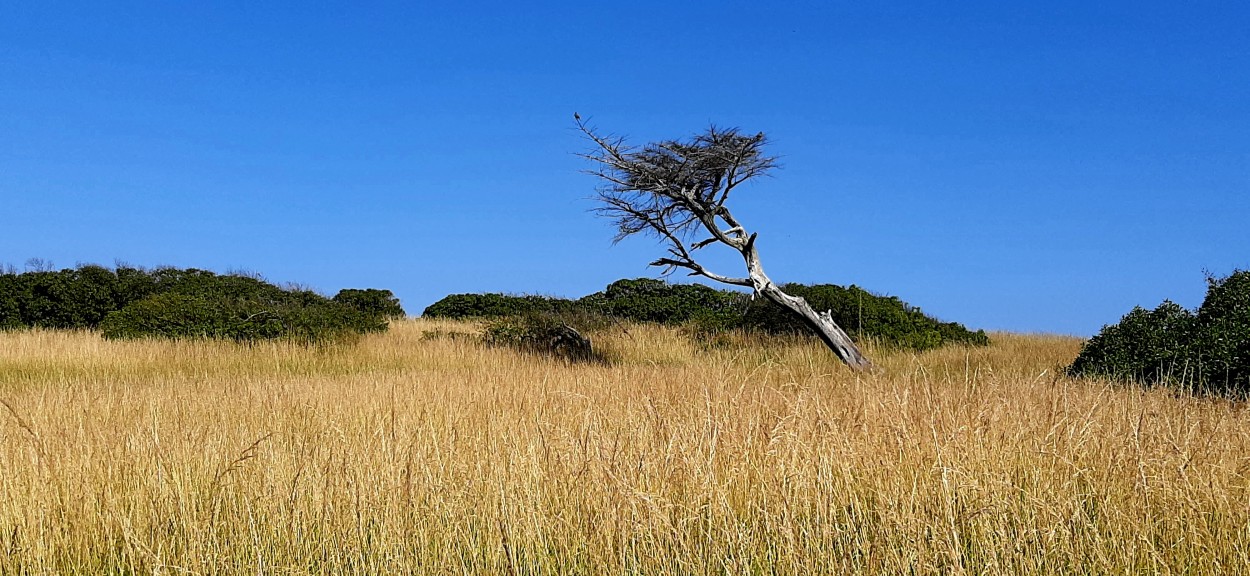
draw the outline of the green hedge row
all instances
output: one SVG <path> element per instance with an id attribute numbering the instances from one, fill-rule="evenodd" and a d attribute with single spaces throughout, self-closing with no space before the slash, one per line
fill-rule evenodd
<path id="1" fill-rule="evenodd" d="M 706 332 L 738 329 L 778 334 L 803 334 L 811 331 L 788 311 L 769 301 L 740 292 L 714 289 L 700 284 L 670 284 L 653 278 L 614 281 L 603 291 L 575 300 L 536 296 L 512 296 L 500 294 L 456 294 L 448 296 L 425 309 L 423 316 L 447 318 L 493 318 L 539 314 L 593 316 L 639 322 L 693 325 Z M 830 310 L 835 321 L 857 339 L 872 339 L 887 345 L 914 350 L 925 350 L 951 343 L 986 345 L 990 341 L 983 331 L 969 331 L 962 324 L 938 321 L 895 297 L 876 295 L 856 286 L 786 284 L 783 290 L 804 297 L 818 311 Z"/>
<path id="2" fill-rule="evenodd" d="M 74 269 L 0 274 L 0 328 L 40 327 L 62 329 L 100 329 L 106 338 L 164 337 L 203 337 L 244 340 L 285 338 L 311 342 L 387 329 L 387 320 L 405 315 L 397 300 L 389 290 L 342 290 L 332 299 L 307 290 L 281 288 L 255 277 L 234 274 L 220 275 L 206 270 L 167 268 L 151 270 L 122 266 L 112 269 L 87 264 Z"/>
<path id="3" fill-rule="evenodd" d="M 1250 271 L 1237 271 L 1224 278 L 1209 277 L 1206 297 L 1195 313 L 1168 300 L 1153 310 L 1136 307 L 1115 324 L 1106 326 L 1086 343 L 1068 371 L 1073 376 L 1107 376 L 1152 385 L 1159 384 L 1213 394 L 1242 398 L 1250 396 Z"/>
<path id="4" fill-rule="evenodd" d="M 783 284 L 782 289 L 789 294 L 802 297 L 817 311 L 829 311 L 835 322 L 857 340 L 868 338 L 895 347 L 914 350 L 928 350 L 948 344 L 988 345 L 989 339 L 983 330 L 971 331 L 959 323 L 939 321 L 896 297 L 873 294 L 857 286 L 844 287 L 830 284 L 805 285 Z M 765 299 L 757 298 L 747 310 L 743 323 L 746 327 L 772 333 L 806 333 L 809 329 L 789 311 Z"/>

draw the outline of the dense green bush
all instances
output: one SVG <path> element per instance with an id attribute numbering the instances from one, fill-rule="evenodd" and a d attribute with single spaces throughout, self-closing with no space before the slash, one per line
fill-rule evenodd
<path id="1" fill-rule="evenodd" d="M 584 333 L 556 315 L 543 313 L 530 313 L 520 315 L 497 318 L 488 323 L 481 336 L 484 343 L 491 346 L 504 346 L 530 353 L 563 359 L 572 362 L 604 362 L 603 356 L 592 348 L 591 340 Z"/>
<path id="2" fill-rule="evenodd" d="M 406 314 L 399 301 L 390 290 L 370 289 L 342 289 L 331 300 L 350 307 L 367 315 L 388 319 L 395 319 L 404 318 Z"/>
<path id="3" fill-rule="evenodd" d="M 696 321 L 706 325 L 732 327 L 737 325 L 746 306 L 747 296 L 741 293 L 714 289 L 701 284 L 674 284 L 654 279 L 641 278 L 629 280 L 619 280 L 609 285 L 604 291 L 587 296 L 579 300 L 578 304 L 590 311 L 603 315 L 636 322 L 679 324 Z"/>
<path id="4" fill-rule="evenodd" d="M 425 309 L 424 316 L 450 318 L 491 318 L 543 314 L 566 318 L 575 315 L 591 318 L 688 325 L 703 333 L 742 329 L 774 334 L 809 334 L 811 330 L 789 311 L 762 298 L 753 298 L 742 292 L 715 289 L 699 284 L 671 284 L 660 280 L 642 278 L 612 282 L 606 289 L 575 301 L 537 296 L 507 296 L 499 294 L 455 294 L 447 297 Z M 910 349 L 923 350 L 951 343 L 988 345 L 988 338 L 983 331 L 972 332 L 959 324 L 935 320 L 895 297 L 877 296 L 857 287 L 788 284 L 782 288 L 789 293 L 803 297 L 819 311 L 831 310 L 834 319 L 855 338 L 873 338 L 884 344 Z"/>
<path id="5" fill-rule="evenodd" d="M 326 298 L 312 291 L 295 291 L 292 299 L 276 309 L 288 330 L 282 336 L 301 341 L 314 342 L 367 333 L 383 332 L 388 329 L 387 317 L 378 316 Z"/>
<path id="6" fill-rule="evenodd" d="M 1106 375 L 1152 383 L 1167 379 L 1182 378 L 1197 366 L 1187 366 L 1189 348 L 1195 333 L 1196 324 L 1194 315 L 1182 307 L 1168 300 L 1153 310 L 1136 307 L 1114 325 L 1105 326 L 1101 332 L 1086 342 L 1080 354 L 1068 370 L 1071 374 L 1088 375 Z"/>
<path id="7" fill-rule="evenodd" d="M 1107 376 L 1151 385 L 1159 384 L 1233 397 L 1250 396 L 1250 271 L 1236 271 L 1226 278 L 1208 278 L 1208 293 L 1195 314 L 1168 300 L 1152 311 L 1134 308 L 1116 324 L 1105 326 L 1100 333 L 1087 341 L 1067 372 L 1074 376 Z"/>
<path id="8" fill-rule="evenodd" d="M 562 313 L 575 309 L 578 305 L 572 300 L 534 295 L 517 296 L 494 293 L 485 294 L 452 294 L 427 307 L 422 313 L 424 317 L 455 319 L 478 318 L 494 318 L 541 313 Z"/>
<path id="9" fill-rule="evenodd" d="M 161 337 L 166 338 L 209 338 L 245 341 L 284 339 L 309 343 L 329 341 L 361 333 L 384 330 L 385 323 L 339 304 L 328 302 L 309 305 L 293 300 L 278 303 L 166 292 L 145 298 L 109 315 L 101 325 L 102 334 L 107 338 Z"/>
<path id="10" fill-rule="evenodd" d="M 113 270 L 98 266 L 88 265 L 59 271 L 42 270 L 0 275 L 0 328 L 42 327 L 47 328 L 100 328 L 107 338 L 128 338 L 144 336 L 171 337 L 207 337 L 240 340 L 283 338 L 309 342 L 386 329 L 386 319 L 404 315 L 392 293 L 384 290 L 344 290 L 333 300 L 311 291 L 281 288 L 256 277 L 233 274 L 220 275 L 207 270 L 160 268 L 150 271 L 122 265 Z"/>
<path id="11" fill-rule="evenodd" d="M 118 307 L 116 278 L 110 270 L 97 266 L 83 266 L 77 269 L 67 269 L 59 271 L 37 271 L 20 274 L 5 274 L 0 282 L 0 326 L 10 327 L 31 326 L 50 328 L 79 328 L 95 326 L 110 312 Z"/>
<path id="12" fill-rule="evenodd" d="M 576 300 L 535 295 L 475 294 L 456 294 L 450 295 L 427 307 L 423 313 L 425 317 L 456 319 L 473 318 L 496 318 L 532 314 L 599 316 L 639 322 L 679 324 L 699 317 L 740 316 L 746 297 L 740 293 L 718 290 L 699 284 L 671 284 L 660 280 L 640 278 L 613 282 L 604 290 Z"/>
<path id="13" fill-rule="evenodd" d="M 834 321 L 856 340 L 871 338 L 885 345 L 915 350 L 932 349 L 946 344 L 959 343 L 973 345 L 987 345 L 989 340 L 984 331 L 971 332 L 959 323 L 942 322 L 930 317 L 896 297 L 876 295 L 856 286 L 786 284 L 781 288 L 789 294 L 802 297 L 817 311 L 830 311 Z M 751 302 L 742 324 L 744 328 L 772 333 L 806 334 L 812 331 L 800 319 L 788 310 L 766 299 L 756 298 Z"/>
<path id="14" fill-rule="evenodd" d="M 218 275 L 208 271 L 166 269 L 155 272 L 158 292 L 109 315 L 101 327 L 106 338 L 129 338 L 147 336 L 172 338 L 203 337 L 244 341 L 282 338 L 303 342 L 320 342 L 351 335 L 386 330 L 386 317 L 340 302 L 336 302 L 312 291 L 283 289 L 256 278 L 233 275 Z"/>
<path id="15" fill-rule="evenodd" d="M 137 338 L 144 337 L 189 338 L 196 337 L 241 340 L 275 339 L 285 334 L 285 327 L 281 318 L 258 303 L 223 297 L 173 292 L 166 292 L 147 297 L 109 315 L 101 325 L 102 334 L 107 338 Z"/>
<path id="16" fill-rule="evenodd" d="M 113 270 L 114 274 L 117 280 L 116 287 L 116 301 L 120 307 L 147 297 L 158 292 L 159 288 L 155 276 L 142 268 L 120 265 Z"/>
<path id="17" fill-rule="evenodd" d="M 220 275 L 211 271 L 196 269 L 156 268 L 151 274 L 155 286 L 154 293 L 173 293 L 195 295 L 210 295 L 214 297 L 233 299 L 241 299 L 252 298 L 264 301 L 272 301 L 284 299 L 287 295 L 287 291 L 258 277 L 233 274 Z"/>
<path id="18" fill-rule="evenodd" d="M 1208 292 L 1196 315 L 1197 333 L 1195 346 L 1202 368 L 1203 384 L 1215 392 L 1250 395 L 1250 271 L 1237 271 L 1224 279 L 1208 278 Z"/>
<path id="19" fill-rule="evenodd" d="M 18 295 L 21 288 L 16 274 L 0 274 L 0 329 L 14 329 L 24 326 Z"/>

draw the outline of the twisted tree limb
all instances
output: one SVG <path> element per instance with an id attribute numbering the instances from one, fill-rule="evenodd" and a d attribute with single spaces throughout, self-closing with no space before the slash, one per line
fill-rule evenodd
<path id="1" fill-rule="evenodd" d="M 595 166 L 586 172 L 600 179 L 598 214 L 612 219 L 617 228 L 615 242 L 639 233 L 656 236 L 666 244 L 668 256 L 650 262 L 668 274 L 678 269 L 687 270 L 689 275 L 705 277 L 718 282 L 751 288 L 758 294 L 791 311 L 810 327 L 840 360 L 857 371 L 872 367 L 843 329 L 832 319 L 830 312 L 816 312 L 803 298 L 786 294 L 765 274 L 756 245 L 757 234 L 748 232 L 726 206 L 731 193 L 741 184 L 765 174 L 777 166 L 776 158 L 764 154 L 765 134 L 743 135 L 737 130 L 712 127 L 688 141 L 665 141 L 630 148 L 622 138 L 601 135 L 577 114 L 573 115 L 578 129 L 594 144 L 590 151 L 580 154 Z M 721 275 L 702 266 L 691 253 L 719 243 L 741 254 L 749 274 L 746 278 Z M 690 238 L 697 233 L 707 233 L 709 237 L 691 243 Z"/>

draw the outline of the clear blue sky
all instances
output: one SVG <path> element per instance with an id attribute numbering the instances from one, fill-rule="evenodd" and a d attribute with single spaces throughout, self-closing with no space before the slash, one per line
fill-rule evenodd
<path id="1" fill-rule="evenodd" d="M 857 3 L 821 2 L 277 2 L 10 2 L 0 10 L 0 260 L 18 267 L 34 256 L 65 267 L 89 262 L 247 270 L 332 293 L 343 287 L 390 288 L 413 314 L 448 293 L 493 291 L 581 296 L 620 278 L 656 274 L 645 265 L 661 251 L 652 239 L 629 240 L 613 247 L 611 226 L 589 213 L 595 183 L 574 153 L 587 148 L 573 127 L 573 112 L 637 142 L 687 136 L 713 124 L 767 132 L 784 167 L 739 196 L 735 214 L 759 234 L 766 269 L 777 281 L 852 284 L 901 297 L 940 317 L 979 328 L 1089 335 L 1137 305 L 1153 307 L 1166 298 L 1195 307 L 1204 294 L 1203 270 L 1221 275 L 1250 265 L 1250 6 L 1244 2 L 993 2 Z M 741 264 L 718 258 L 719 272 L 736 275 Z"/>

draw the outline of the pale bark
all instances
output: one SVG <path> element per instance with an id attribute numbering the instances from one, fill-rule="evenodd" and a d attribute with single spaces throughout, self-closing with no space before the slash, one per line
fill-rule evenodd
<path id="1" fill-rule="evenodd" d="M 830 311 L 817 312 L 804 298 L 787 294 L 774 284 L 763 271 L 752 238 L 743 253 L 752 282 L 757 293 L 799 316 L 806 325 L 813 330 L 829 349 L 841 360 L 850 367 L 857 370 L 864 370 L 872 368 L 872 363 L 863 355 L 850 337 L 833 319 Z"/>
<path id="2" fill-rule="evenodd" d="M 655 235 L 667 243 L 669 256 L 655 260 L 650 265 L 666 268 L 666 274 L 677 268 L 723 283 L 753 288 L 758 294 L 798 315 L 844 363 L 856 370 L 870 369 L 873 365 L 863 356 L 850 337 L 833 320 L 830 312 L 816 312 L 803 298 L 786 294 L 765 275 L 755 244 L 756 235 L 748 232 L 725 205 L 731 191 L 741 184 L 765 173 L 776 166 L 775 158 L 763 155 L 764 135 L 744 136 L 733 130 L 712 129 L 690 142 L 667 141 L 634 149 L 625 146 L 622 139 L 601 137 L 576 115 L 577 127 L 593 141 L 597 149 L 581 156 L 598 164 L 598 169 L 589 172 L 607 183 L 599 192 L 600 213 L 614 218 L 618 227 L 617 240 L 641 232 Z M 710 271 L 694 259 L 692 252 L 714 244 L 728 246 L 741 254 L 747 267 L 749 277 L 729 277 Z M 701 228 L 711 236 L 688 245 L 687 240 L 695 229 Z"/>

